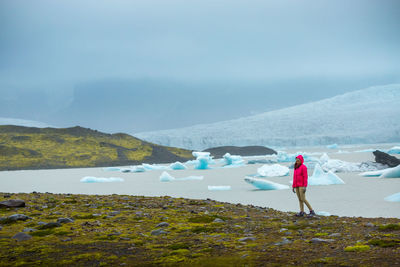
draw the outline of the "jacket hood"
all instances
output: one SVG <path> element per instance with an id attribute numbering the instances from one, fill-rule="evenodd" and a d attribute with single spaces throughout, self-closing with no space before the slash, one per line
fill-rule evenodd
<path id="1" fill-rule="evenodd" d="M 303 164 L 304 163 L 304 159 L 302 155 L 298 155 L 296 158 L 300 159 L 301 163 Z"/>

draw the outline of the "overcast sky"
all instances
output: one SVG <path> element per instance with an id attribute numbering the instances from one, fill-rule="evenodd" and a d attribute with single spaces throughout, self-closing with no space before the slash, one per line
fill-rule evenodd
<path id="1" fill-rule="evenodd" d="M 0 80 L 1 100 L 0 117 L 19 117 L 57 121 L 56 112 L 71 105 L 83 84 L 112 80 L 138 80 L 171 81 L 182 84 L 179 92 L 170 91 L 179 97 L 181 90 L 199 90 L 198 84 L 240 84 L 250 93 L 265 86 L 264 91 L 275 96 L 275 106 L 285 106 L 285 95 L 299 91 L 295 84 L 303 80 L 320 81 L 310 92 L 329 90 L 326 94 L 318 93 L 319 98 L 357 89 L 362 86 L 400 82 L 400 0 L 332 0 L 278 0 L 274 1 L 196 0 L 76 0 L 61 1 L 47 0 L 0 0 Z M 39 110 L 44 101 L 48 107 L 35 113 L 30 110 Z M 286 82 L 286 89 L 282 91 L 278 86 Z M 18 108 L 16 103 L 24 103 L 24 107 Z M 250 107 L 243 115 L 253 112 Z M 27 112 L 21 113 L 25 107 L 30 107 Z M 137 97 L 142 96 L 136 88 Z M 288 81 L 294 82 L 288 87 Z"/>

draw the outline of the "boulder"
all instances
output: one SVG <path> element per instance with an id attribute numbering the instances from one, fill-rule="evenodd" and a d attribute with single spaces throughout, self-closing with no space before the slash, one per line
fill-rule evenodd
<path id="1" fill-rule="evenodd" d="M 156 227 L 168 227 L 169 225 L 169 223 L 167 222 L 163 222 L 159 223 Z"/>
<path id="2" fill-rule="evenodd" d="M 19 232 L 21 233 L 18 233 L 11 238 L 18 240 L 16 241 L 24 241 L 28 240 L 32 238 L 32 236 L 25 233 Z"/>
<path id="3" fill-rule="evenodd" d="M 400 165 L 400 159 L 399 159 L 384 152 L 377 150 L 373 152 L 373 153 L 375 157 L 375 161 L 378 163 L 384 164 L 390 167 L 395 167 L 399 165 Z"/>
<path id="4" fill-rule="evenodd" d="M 8 220 L 9 221 L 14 222 L 20 220 L 25 221 L 29 219 L 30 219 L 32 218 L 23 214 L 14 214 L 12 215 L 7 218 Z"/>
<path id="5" fill-rule="evenodd" d="M 58 222 L 50 222 L 48 223 L 47 223 L 43 225 L 40 226 L 40 229 L 47 229 L 59 227 L 62 225 Z"/>
<path id="6" fill-rule="evenodd" d="M 25 201 L 16 199 L 9 199 L 11 200 L 1 201 L 0 204 L 0 208 L 8 208 L 21 207 L 25 207 Z"/>
<path id="7" fill-rule="evenodd" d="M 156 236 L 164 234 L 167 234 L 167 232 L 161 229 L 155 229 L 157 230 L 153 230 L 151 233 L 151 235 L 155 235 Z"/>
<path id="8" fill-rule="evenodd" d="M 58 218 L 57 221 L 57 223 L 63 224 L 64 223 L 70 223 L 74 222 L 74 220 L 70 218 Z"/>

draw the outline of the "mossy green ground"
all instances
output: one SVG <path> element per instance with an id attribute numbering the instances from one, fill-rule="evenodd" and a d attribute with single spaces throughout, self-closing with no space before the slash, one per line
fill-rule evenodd
<path id="1" fill-rule="evenodd" d="M 203 266 L 280 266 L 284 265 L 317 266 L 395 266 L 400 264 L 400 230 L 394 225 L 399 225 L 400 220 L 393 218 L 364 218 L 331 216 L 327 217 L 299 218 L 292 213 L 281 212 L 272 209 L 224 203 L 208 200 L 196 200 L 166 197 L 151 197 L 112 195 L 78 195 L 38 193 L 26 194 L 10 194 L 0 193 L 0 199 L 23 199 L 27 206 L 22 208 L 0 209 L 1 217 L 7 217 L 13 214 L 25 214 L 32 219 L 12 223 L 5 221 L 0 226 L 0 266 L 152 266 L 156 265 Z M 74 218 L 74 223 L 65 223 L 60 227 L 41 229 L 39 222 L 54 222 L 59 218 Z M 38 230 L 27 234 L 33 235 L 31 239 L 26 241 L 17 241 L 11 237 L 27 228 L 33 228 Z M 311 242 L 313 238 L 331 239 L 329 242 L 317 243 Z M 161 229 L 166 232 L 159 235 L 151 234 L 155 229 Z M 167 222 L 168 226 L 156 227 L 160 222 Z M 289 244 L 277 244 L 285 239 L 289 240 Z M 246 237 L 251 237 L 246 241 L 242 241 Z"/>
<path id="2" fill-rule="evenodd" d="M 61 129 L 47 128 L 34 128 L 15 126 L 0 126 L 0 170 L 55 168 L 87 167 L 128 165 L 139 164 L 145 162 L 149 163 L 160 162 L 172 162 L 178 160 L 185 160 L 192 159 L 191 151 L 177 148 L 167 147 L 157 145 L 146 142 L 126 134 L 109 134 L 103 133 L 93 130 L 77 127 Z"/>

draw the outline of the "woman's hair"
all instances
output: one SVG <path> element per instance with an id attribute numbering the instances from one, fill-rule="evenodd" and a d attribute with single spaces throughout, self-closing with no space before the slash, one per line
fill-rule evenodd
<path id="1" fill-rule="evenodd" d="M 298 163 L 297 161 L 297 157 L 296 160 L 296 162 L 294 164 L 294 169 L 296 169 L 300 167 L 301 163 L 302 162 Z"/>

